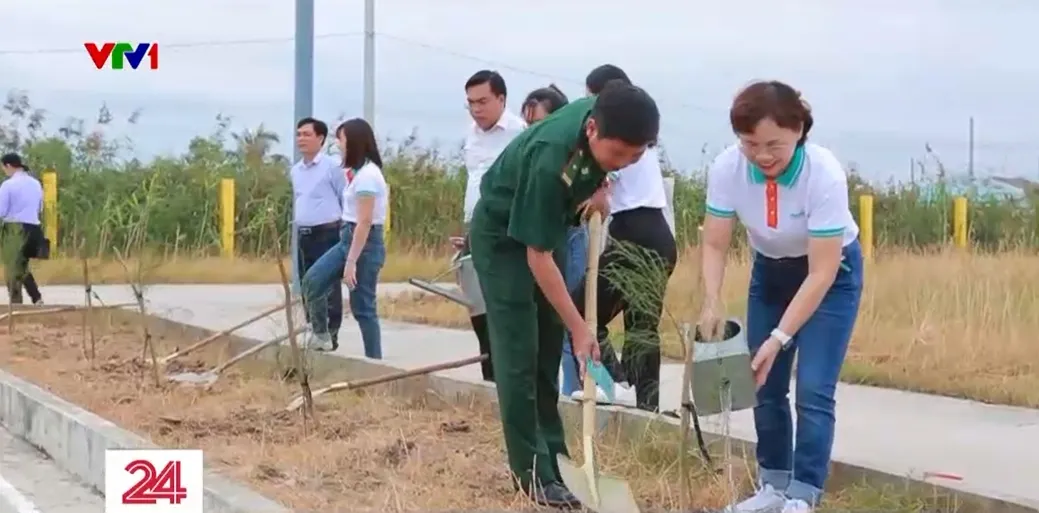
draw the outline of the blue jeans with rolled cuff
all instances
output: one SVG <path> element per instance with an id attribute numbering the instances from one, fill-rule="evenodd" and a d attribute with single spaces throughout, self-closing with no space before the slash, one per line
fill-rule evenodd
<path id="1" fill-rule="evenodd" d="M 575 227 L 571 227 L 568 231 L 567 238 L 568 252 L 564 273 L 564 277 L 568 291 L 572 293 L 579 285 L 587 270 L 589 232 L 586 224 Z M 583 386 L 578 375 L 577 362 L 573 355 L 569 332 L 566 332 L 563 345 L 563 355 L 561 359 L 562 377 L 560 392 L 568 397 Z"/>
<path id="2" fill-rule="evenodd" d="M 385 262 L 386 252 L 382 225 L 372 224 L 367 239 L 356 264 L 356 285 L 349 293 L 350 309 L 360 328 L 366 358 L 382 359 L 381 334 L 377 310 L 377 287 L 379 274 Z M 340 242 L 327 251 L 304 274 L 301 285 L 306 307 L 314 335 L 320 336 L 328 333 L 327 302 L 334 289 L 342 287 L 341 279 L 352 240 L 355 223 L 345 223 L 342 230 Z"/>
<path id="3" fill-rule="evenodd" d="M 757 439 L 756 457 L 759 468 L 759 481 L 785 493 L 789 498 L 803 500 L 812 505 L 818 505 L 828 475 L 835 429 L 835 391 L 858 312 L 863 284 L 863 264 L 860 244 L 856 241 L 843 248 L 843 260 L 834 282 L 817 309 L 793 338 L 790 346 L 778 354 L 764 385 L 758 391 L 754 416 Z M 808 274 L 808 257 L 774 259 L 755 254 L 748 295 L 747 334 L 749 347 L 752 354 L 768 339 Z M 796 438 L 788 396 L 796 353 L 797 354 L 795 402 L 797 413 Z"/>

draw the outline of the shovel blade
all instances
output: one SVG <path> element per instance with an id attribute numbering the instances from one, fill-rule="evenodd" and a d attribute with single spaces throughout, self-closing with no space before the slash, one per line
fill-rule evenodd
<path id="1" fill-rule="evenodd" d="M 600 504 L 596 509 L 596 513 L 640 513 L 639 508 L 628 483 L 621 479 L 611 476 L 599 475 L 597 479 L 597 484 L 599 492 Z"/>
<path id="2" fill-rule="evenodd" d="M 640 510 L 626 481 L 610 476 L 599 475 L 590 480 L 588 471 L 565 456 L 559 454 L 557 461 L 559 472 L 563 482 L 572 494 L 587 508 L 598 513 L 640 513 Z M 593 491 L 597 489 L 599 500 L 595 501 Z"/>
<path id="3" fill-rule="evenodd" d="M 211 372 L 203 373 L 187 373 L 172 374 L 166 377 L 171 381 L 183 383 L 207 385 L 214 383 L 218 378 L 217 374 Z"/>

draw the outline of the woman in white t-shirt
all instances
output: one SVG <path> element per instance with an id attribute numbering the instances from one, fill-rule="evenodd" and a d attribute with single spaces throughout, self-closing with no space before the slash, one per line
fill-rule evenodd
<path id="1" fill-rule="evenodd" d="M 336 139 L 342 154 L 348 184 L 343 193 L 343 226 L 340 242 L 325 253 L 305 274 L 302 281 L 303 295 L 312 325 L 313 335 L 324 344 L 329 338 L 325 302 L 332 287 L 338 286 L 339 275 L 349 289 L 349 303 L 353 317 L 357 320 L 362 336 L 365 354 L 368 358 L 381 359 L 381 331 L 377 312 L 376 291 L 379 273 L 385 262 L 386 252 L 383 227 L 387 217 L 388 189 L 382 170 L 382 162 L 372 128 L 365 120 L 356 117 L 341 124 L 336 131 Z"/>
<path id="2" fill-rule="evenodd" d="M 746 335 L 753 357 L 752 368 L 758 383 L 758 405 L 754 408 L 760 488 L 755 495 L 735 505 L 734 511 L 808 513 L 817 507 L 827 478 L 834 436 L 836 386 L 858 312 L 863 280 L 861 249 L 857 240 L 858 228 L 849 209 L 847 177 L 840 163 L 829 150 L 806 141 L 813 122 L 810 110 L 797 91 L 782 82 L 755 82 L 737 95 L 730 112 L 731 125 L 739 140 L 716 158 L 708 173 L 702 262 L 706 296 L 700 322 L 701 331 L 713 337 L 723 318 L 720 294 L 728 249 L 736 217 L 746 228 L 754 256 L 748 296 Z M 795 438 L 788 396 L 796 351 L 796 388 L 797 425 Z"/>

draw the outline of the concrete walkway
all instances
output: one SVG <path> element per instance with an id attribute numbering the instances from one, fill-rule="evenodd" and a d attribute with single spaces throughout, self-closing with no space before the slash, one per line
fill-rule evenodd
<path id="1" fill-rule="evenodd" d="M 1039 443 L 1039 410 L 1001 406 L 873 387 L 840 384 L 837 392 L 838 414 L 834 459 L 899 475 L 919 477 L 928 471 L 962 475 L 962 483 L 942 483 L 954 488 L 959 487 L 1039 508 Z M 150 312 L 173 320 L 216 330 L 225 329 L 279 302 L 281 295 L 280 285 L 156 285 L 146 291 Z M 383 322 L 383 352 L 386 359 L 409 367 L 475 356 L 478 342 L 472 332 L 387 321 Z M 662 369 L 661 408 L 678 409 L 681 377 L 681 365 L 665 364 Z M 284 317 L 277 314 L 240 331 L 246 337 L 269 339 L 284 333 Z M 82 288 L 71 286 L 45 287 L 44 298 L 49 304 L 83 304 Z M 347 318 L 340 334 L 341 355 L 363 356 L 357 325 Z M 749 440 L 755 440 L 751 411 L 741 411 L 732 416 L 732 435 Z M 128 286 L 95 286 L 105 303 L 121 303 L 133 300 Z M 447 376 L 474 381 L 481 379 L 477 365 L 445 372 Z M 380 284 L 380 294 L 391 294 L 417 289 L 406 284 Z M 704 418 L 703 429 L 720 433 L 720 419 Z"/>
<path id="2" fill-rule="evenodd" d="M 101 513 L 104 509 L 104 500 L 94 490 L 80 482 L 60 468 L 51 460 L 35 448 L 0 428 L 0 513 Z"/>

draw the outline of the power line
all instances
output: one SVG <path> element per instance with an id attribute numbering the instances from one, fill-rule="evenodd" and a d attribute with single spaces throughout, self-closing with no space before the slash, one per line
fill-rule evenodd
<path id="1" fill-rule="evenodd" d="M 579 78 L 563 76 L 514 65 L 501 61 L 481 57 L 457 50 L 385 32 L 376 32 L 377 37 L 476 62 L 495 68 L 568 83 L 582 87 L 584 86 L 584 80 Z M 161 49 L 181 49 L 283 43 L 290 43 L 296 40 L 294 36 L 275 37 L 232 40 L 213 40 L 177 43 L 160 43 Z M 80 53 L 84 51 L 83 47 L 70 47 L 66 48 L 36 49 L 0 49 L 0 55 L 36 55 Z M 718 110 L 694 105 L 679 100 L 669 99 L 669 104 L 674 104 L 693 111 L 714 113 Z M 317 34 L 314 40 L 349 37 L 364 34 L 360 31 Z"/>
<path id="2" fill-rule="evenodd" d="M 484 64 L 495 68 L 508 70 L 529 75 L 542 77 L 553 81 L 558 80 L 568 82 L 583 88 L 585 84 L 583 79 L 561 76 L 515 66 L 504 62 L 487 59 L 448 48 L 383 32 L 378 32 L 377 36 L 441 53 Z M 673 103 L 690 110 L 707 113 L 716 113 L 718 109 L 710 109 L 673 99 L 668 103 Z"/>
<path id="3" fill-rule="evenodd" d="M 263 38 L 232 40 L 216 40 L 176 43 L 160 43 L 160 47 L 164 50 L 169 49 L 200 48 L 227 46 L 280 43 L 291 42 L 296 38 L 291 36 L 274 38 Z M 0 50 L 0 55 L 27 55 L 81 53 L 85 50 L 81 46 L 73 48 L 29 49 L 16 49 Z M 321 34 L 315 35 L 315 39 L 322 39 L 339 38 L 360 35 L 359 31 Z"/>

